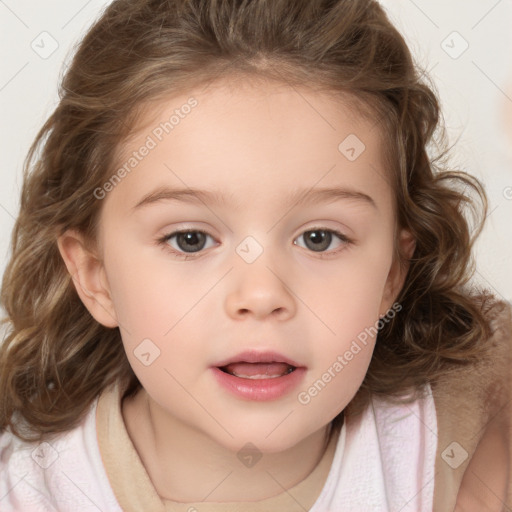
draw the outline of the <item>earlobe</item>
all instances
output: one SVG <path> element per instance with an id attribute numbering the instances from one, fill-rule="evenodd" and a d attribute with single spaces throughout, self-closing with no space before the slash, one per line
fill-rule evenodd
<path id="1" fill-rule="evenodd" d="M 402 229 L 399 240 L 399 245 L 401 253 L 405 259 L 410 260 L 414 253 L 416 246 L 416 241 L 414 237 L 410 231 L 405 229 Z"/>
<path id="2" fill-rule="evenodd" d="M 93 317 L 104 326 L 112 328 L 117 327 L 118 323 L 102 261 L 86 247 L 83 235 L 75 230 L 68 230 L 57 239 L 59 251 L 74 284 L 76 290 L 80 298 Z"/>

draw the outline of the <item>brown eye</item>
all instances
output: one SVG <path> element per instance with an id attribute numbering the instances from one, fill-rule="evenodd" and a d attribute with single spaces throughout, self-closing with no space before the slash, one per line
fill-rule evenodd
<path id="1" fill-rule="evenodd" d="M 165 245 L 170 250 L 178 255 L 193 254 L 197 253 L 205 249 L 208 238 L 213 238 L 209 234 L 196 230 L 189 230 L 187 231 L 177 231 L 164 236 L 159 241 L 159 243 Z"/>
<path id="2" fill-rule="evenodd" d="M 176 242 L 180 250 L 187 252 L 195 252 L 204 248 L 206 237 L 204 233 L 195 231 L 187 232 L 178 233 L 176 237 Z"/>
<path id="3" fill-rule="evenodd" d="M 304 238 L 306 246 L 310 249 L 314 251 L 323 251 L 327 249 L 330 245 L 332 240 L 332 235 L 330 232 L 323 230 L 315 230 L 311 231 L 304 232 Z"/>
<path id="4" fill-rule="evenodd" d="M 329 251 L 329 253 L 335 253 L 340 246 L 345 246 L 351 243 L 350 239 L 341 233 L 335 230 L 319 228 L 315 228 L 307 231 L 297 238 L 297 240 L 302 238 L 304 239 L 305 248 L 315 252 L 321 253 L 326 251 L 337 238 L 340 243 Z M 304 246 L 299 244 L 300 246 L 304 247 Z"/>

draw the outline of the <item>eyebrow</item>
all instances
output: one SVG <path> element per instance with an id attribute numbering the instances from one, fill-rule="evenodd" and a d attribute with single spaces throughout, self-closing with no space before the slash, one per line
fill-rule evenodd
<path id="1" fill-rule="evenodd" d="M 172 189 L 168 187 L 161 186 L 145 195 L 136 205 L 131 208 L 132 212 L 146 206 L 164 201 L 178 201 L 191 203 L 216 204 L 226 203 L 226 196 L 219 191 L 210 191 L 193 188 L 188 188 Z M 287 197 L 284 204 L 289 206 L 293 206 L 309 204 L 317 204 L 321 202 L 333 202 L 339 200 L 356 200 L 374 208 L 378 212 L 378 208 L 372 197 L 362 192 L 353 189 L 340 187 L 333 187 L 329 188 L 319 188 L 298 190 Z"/>

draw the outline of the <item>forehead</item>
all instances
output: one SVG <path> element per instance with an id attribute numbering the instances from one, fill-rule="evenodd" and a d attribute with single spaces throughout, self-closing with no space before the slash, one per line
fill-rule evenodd
<path id="1" fill-rule="evenodd" d="M 116 154 L 119 158 L 150 133 L 159 140 L 170 132 L 161 133 L 162 124 L 171 123 L 172 137 L 178 140 L 187 123 L 181 123 L 186 118 L 192 118 L 195 130 L 203 128 L 208 130 L 213 122 L 233 120 L 239 127 L 248 126 L 255 128 L 262 127 L 262 116 L 271 116 L 270 122 L 276 130 L 284 125 L 288 131 L 293 124 L 294 132 L 338 131 L 340 121 L 349 123 L 352 130 L 359 131 L 360 136 L 377 138 L 380 134 L 377 126 L 375 109 L 366 101 L 352 93 L 335 91 L 319 90 L 316 86 L 307 87 L 269 80 L 259 76 L 254 78 L 243 77 L 232 80 L 224 78 L 180 92 L 163 94 L 143 104 L 138 106 L 138 115 L 129 136 L 118 146 Z M 197 108 L 190 109 L 188 105 L 193 99 L 197 104 Z M 210 138 L 216 133 L 208 133 Z M 179 123 L 182 127 L 177 129 Z"/>
<path id="2" fill-rule="evenodd" d="M 217 190 L 222 187 L 227 195 L 250 197 L 251 190 L 263 190 L 277 197 L 291 186 L 311 187 L 316 183 L 323 186 L 352 184 L 371 188 L 376 195 L 382 196 L 382 188 L 388 186 L 383 156 L 383 140 L 377 127 L 369 118 L 367 109 L 362 113 L 353 97 L 271 82 L 246 80 L 235 82 L 219 81 L 206 87 L 197 87 L 186 92 L 161 98 L 145 105 L 132 136 L 119 147 L 116 162 L 118 168 L 135 159 L 133 168 L 118 188 L 132 204 L 152 183 L 187 186 Z M 133 154 L 145 146 L 152 147 L 143 158 Z"/>

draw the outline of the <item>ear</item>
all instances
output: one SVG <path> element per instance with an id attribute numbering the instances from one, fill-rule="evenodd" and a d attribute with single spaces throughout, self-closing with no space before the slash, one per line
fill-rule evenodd
<path id="1" fill-rule="evenodd" d="M 98 322 L 106 327 L 114 328 L 118 326 L 117 320 L 103 263 L 99 257 L 86 248 L 86 244 L 83 235 L 75 230 L 68 230 L 58 238 L 57 243 L 62 258 L 72 278 L 74 285 L 81 300 L 91 314 Z"/>
<path id="2" fill-rule="evenodd" d="M 392 306 L 399 294 L 404 284 L 407 273 L 410 265 L 409 261 L 412 257 L 416 246 L 416 241 L 410 232 L 406 229 L 402 229 L 398 238 L 398 251 L 402 256 L 404 263 L 400 265 L 400 259 L 395 255 L 391 268 L 389 272 L 384 291 L 380 308 L 379 316 L 383 317 Z"/>

